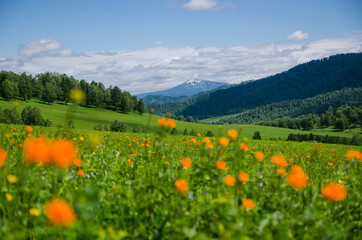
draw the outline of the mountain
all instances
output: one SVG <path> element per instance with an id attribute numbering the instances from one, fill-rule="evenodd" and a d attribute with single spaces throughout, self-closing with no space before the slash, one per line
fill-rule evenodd
<path id="1" fill-rule="evenodd" d="M 244 111 L 241 113 L 202 120 L 201 122 L 217 124 L 250 124 L 262 121 L 269 121 L 285 117 L 295 118 L 303 115 L 314 114 L 321 114 L 326 112 L 331 107 L 334 109 L 347 106 L 352 107 L 358 107 L 362 106 L 362 88 L 344 88 L 344 89 L 321 94 L 311 98 L 303 99 L 299 99 L 269 104 L 249 110 Z"/>
<path id="2" fill-rule="evenodd" d="M 318 95 L 347 88 L 353 88 L 362 87 L 362 53 L 353 53 L 349 54 L 340 54 L 319 60 L 315 60 L 302 64 L 296 66 L 287 71 L 268 77 L 246 83 L 231 86 L 227 88 L 201 94 L 197 97 L 182 102 L 176 103 L 156 104 L 152 106 L 159 115 L 165 112 L 170 112 L 176 115 L 191 116 L 195 118 L 202 119 L 239 113 L 252 109 L 274 103 L 283 102 L 294 100 L 311 98 Z"/>
<path id="3" fill-rule="evenodd" d="M 192 79 L 172 88 L 160 91 L 139 94 L 136 96 L 140 99 L 150 95 L 155 96 L 168 96 L 172 97 L 189 96 L 202 92 L 209 91 L 222 86 L 227 85 L 229 83 L 211 81 L 207 80 L 196 79 Z"/>

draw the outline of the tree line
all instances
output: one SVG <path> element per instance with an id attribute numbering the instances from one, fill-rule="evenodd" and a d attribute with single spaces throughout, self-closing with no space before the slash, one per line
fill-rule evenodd
<path id="1" fill-rule="evenodd" d="M 296 118 L 285 117 L 276 119 L 272 121 L 262 121 L 256 124 L 259 125 L 278 127 L 293 129 L 304 130 L 310 130 L 314 128 L 320 128 L 333 126 L 335 129 L 342 130 L 354 128 L 358 127 L 358 125 L 362 127 L 362 106 L 358 107 L 344 107 L 334 108 L 330 107 L 326 112 L 319 115 L 314 113 L 313 114 L 303 115 Z"/>
<path id="2" fill-rule="evenodd" d="M 76 88 L 83 90 L 87 97 L 83 105 L 110 109 L 122 112 L 128 112 L 133 111 L 141 114 L 147 111 L 142 99 L 138 100 L 136 96 L 132 96 L 128 91 L 122 90 L 116 86 L 107 88 L 100 82 L 93 81 L 89 83 L 84 80 L 78 80 L 71 76 L 70 77 L 65 74 L 47 72 L 35 75 L 34 77 L 25 73 L 17 74 L 10 71 L 0 71 L 0 95 L 3 99 L 8 100 L 18 99 L 26 101 L 35 98 L 47 103 L 50 104 L 56 101 L 67 103 L 69 102 L 69 93 L 71 89 Z"/>
<path id="3" fill-rule="evenodd" d="M 52 122 L 48 119 L 45 120 L 42 116 L 40 112 L 40 109 L 36 107 L 27 106 L 22 110 L 21 114 L 19 114 L 16 107 L 12 109 L 6 109 L 2 110 L 1 106 L 0 109 L 0 123 L 13 124 L 21 124 L 35 126 L 46 126 L 48 127 L 52 125 Z"/>
<path id="4" fill-rule="evenodd" d="M 294 134 L 292 133 L 288 135 L 287 141 L 297 141 L 301 142 L 306 141 L 313 141 L 325 143 L 335 144 L 352 145 L 361 146 L 362 144 L 362 140 L 360 136 L 356 135 L 355 135 L 351 138 L 336 136 L 331 136 L 327 135 L 323 136 L 317 135 L 313 135 L 311 132 L 308 136 L 308 134 Z"/>

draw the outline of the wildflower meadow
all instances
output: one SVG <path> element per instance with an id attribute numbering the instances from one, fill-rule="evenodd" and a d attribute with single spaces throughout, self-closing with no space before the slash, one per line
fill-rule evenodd
<path id="1" fill-rule="evenodd" d="M 166 135 L 176 124 L 172 119 L 160 119 L 158 133 L 116 133 L 58 128 L 6 125 L 0 126 L 0 174 L 1 186 L 0 209 L 0 239 L 317 239 L 359 239 L 361 235 L 361 156 L 360 149 L 352 149 L 348 146 L 316 143 L 300 143 L 280 141 L 250 140 L 243 138 L 242 128 L 229 130 L 227 136 L 206 137 L 199 132 L 196 137 Z"/>

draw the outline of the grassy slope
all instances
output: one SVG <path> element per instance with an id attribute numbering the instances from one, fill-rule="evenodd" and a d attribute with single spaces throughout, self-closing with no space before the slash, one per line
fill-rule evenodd
<path id="1" fill-rule="evenodd" d="M 146 127 L 150 115 L 148 114 L 139 115 L 134 113 L 123 114 L 108 110 L 103 109 L 82 107 L 78 106 L 72 117 L 75 128 L 91 129 L 98 124 L 106 124 L 109 126 L 115 120 L 121 121 L 126 123 L 128 131 L 132 131 L 135 126 Z M 53 125 L 64 124 L 66 114 L 69 109 L 69 106 L 59 103 L 55 103 L 51 105 L 45 104 L 35 100 L 28 101 L 30 102 L 19 101 L 18 112 L 21 113 L 22 109 L 28 106 L 38 107 L 41 111 L 43 117 L 52 121 Z M 253 134 L 256 130 L 260 131 L 263 139 L 270 138 L 287 138 L 289 133 L 295 133 L 308 134 L 311 132 L 293 130 L 284 128 L 280 128 L 252 125 L 244 125 L 243 128 L 242 136 L 249 138 L 252 138 Z M 240 125 L 224 125 L 220 131 L 218 126 L 205 124 L 176 121 L 178 131 L 182 134 L 185 128 L 187 128 L 189 133 L 192 129 L 205 135 L 208 130 L 211 130 L 216 136 L 220 134 L 225 135 L 228 129 L 233 128 L 238 129 Z M 321 133 L 321 135 L 352 137 L 354 134 L 347 132 L 333 132 L 332 130 Z M 151 116 L 150 131 L 154 132 L 158 130 L 159 128 L 157 121 L 160 117 L 155 115 L 156 116 Z M 0 99 L 0 107 L 5 108 L 14 108 L 12 103 Z"/>

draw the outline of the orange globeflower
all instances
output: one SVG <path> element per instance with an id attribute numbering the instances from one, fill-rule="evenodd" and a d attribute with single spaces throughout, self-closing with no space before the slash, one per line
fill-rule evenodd
<path id="1" fill-rule="evenodd" d="M 36 138 L 28 139 L 27 139 L 24 144 L 23 153 L 24 161 L 27 163 L 38 163 L 49 164 L 51 160 L 50 155 L 50 145 L 49 141 L 45 138 L 41 137 Z"/>
<path id="2" fill-rule="evenodd" d="M 1 168 L 3 167 L 8 156 L 8 153 L 6 152 L 0 147 L 0 168 Z"/>
<path id="3" fill-rule="evenodd" d="M 360 159 L 360 152 L 355 150 L 348 150 L 345 156 L 346 156 L 346 159 L 349 160 L 356 159 L 354 160 Z"/>
<path id="4" fill-rule="evenodd" d="M 331 201 L 337 202 L 342 201 L 346 198 L 347 194 L 347 190 L 345 186 L 337 183 L 332 182 L 332 183 L 329 184 L 323 187 L 321 191 L 324 198 Z"/>
<path id="5" fill-rule="evenodd" d="M 252 199 L 244 199 L 242 200 L 243 206 L 243 208 L 248 209 L 253 209 L 255 206 L 255 204 Z"/>
<path id="6" fill-rule="evenodd" d="M 186 168 L 188 169 L 189 168 L 192 166 L 192 162 L 191 162 L 190 158 L 182 158 L 181 161 L 181 165 Z"/>
<path id="7" fill-rule="evenodd" d="M 228 132 L 228 136 L 233 139 L 236 139 L 238 135 L 237 131 L 234 129 L 229 129 Z"/>
<path id="8" fill-rule="evenodd" d="M 243 182 L 247 182 L 249 179 L 249 175 L 248 174 L 244 172 L 240 172 L 238 176 L 239 181 Z"/>
<path id="9" fill-rule="evenodd" d="M 26 129 L 26 131 L 31 132 L 33 131 L 33 128 L 31 126 L 27 126 Z"/>
<path id="10" fill-rule="evenodd" d="M 280 168 L 282 169 L 277 169 L 277 174 L 281 176 L 286 176 L 287 174 L 284 168 Z"/>
<path id="11" fill-rule="evenodd" d="M 73 160 L 73 164 L 78 167 L 81 167 L 82 165 L 82 160 L 79 158 L 77 158 Z"/>
<path id="12" fill-rule="evenodd" d="M 287 163 L 284 156 L 282 155 L 273 155 L 272 158 L 272 162 L 277 165 L 283 167 L 287 166 Z"/>
<path id="13" fill-rule="evenodd" d="M 291 173 L 287 178 L 287 184 L 294 187 L 298 189 L 304 188 L 306 187 L 308 182 L 307 177 L 307 175 L 306 175 L 301 167 L 297 165 L 295 165 L 292 167 L 292 171 Z"/>
<path id="14" fill-rule="evenodd" d="M 241 143 L 240 145 L 240 149 L 245 152 L 248 151 L 249 148 L 247 144 L 245 143 Z"/>
<path id="15" fill-rule="evenodd" d="M 84 170 L 79 170 L 77 173 L 77 175 L 82 176 L 84 175 Z"/>
<path id="16" fill-rule="evenodd" d="M 221 160 L 217 160 L 216 163 L 216 167 L 221 170 L 224 170 L 226 167 L 226 162 L 225 162 Z"/>
<path id="17" fill-rule="evenodd" d="M 202 135 L 199 133 L 197 133 L 197 136 L 200 137 Z"/>
<path id="18" fill-rule="evenodd" d="M 183 195 L 185 194 L 188 188 L 188 184 L 186 180 L 182 179 L 180 179 L 176 181 L 175 184 L 176 187 L 178 192 L 179 192 Z"/>
<path id="19" fill-rule="evenodd" d="M 55 198 L 45 204 L 44 211 L 46 216 L 53 225 L 59 225 L 70 226 L 74 223 L 76 219 L 76 215 L 74 210 L 72 206 L 67 202 L 61 199 L 57 198 Z"/>
<path id="20" fill-rule="evenodd" d="M 256 152 L 254 155 L 256 159 L 260 162 L 263 161 L 264 157 L 265 157 L 264 153 L 260 152 Z"/>
<path id="21" fill-rule="evenodd" d="M 229 186 L 233 186 L 234 185 L 236 180 L 235 179 L 234 177 L 230 175 L 226 175 L 224 178 L 224 180 L 225 184 Z"/>
<path id="22" fill-rule="evenodd" d="M 158 124 L 162 126 L 166 125 L 167 120 L 164 118 L 162 118 L 158 120 Z"/>
<path id="23" fill-rule="evenodd" d="M 229 143 L 229 139 L 228 139 L 225 137 L 221 137 L 219 140 L 220 145 L 223 145 L 221 146 L 226 147 Z"/>
<path id="24" fill-rule="evenodd" d="M 171 128 L 175 128 L 176 126 L 176 124 L 174 120 L 170 119 L 169 118 L 166 122 L 166 125 Z"/>
<path id="25" fill-rule="evenodd" d="M 55 140 L 51 146 L 50 151 L 51 158 L 54 164 L 61 168 L 66 168 L 70 167 L 76 157 L 76 149 L 72 142 L 71 142 L 67 140 L 57 140 L 56 142 Z"/>

